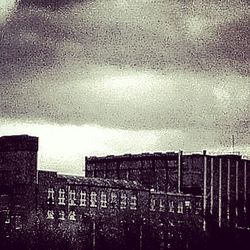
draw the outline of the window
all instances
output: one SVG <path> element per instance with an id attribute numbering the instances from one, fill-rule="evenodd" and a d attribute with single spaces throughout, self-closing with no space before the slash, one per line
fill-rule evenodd
<path id="1" fill-rule="evenodd" d="M 131 195 L 130 204 L 130 209 L 132 210 L 136 210 L 137 208 L 137 197 L 134 193 L 134 195 Z"/>
<path id="2" fill-rule="evenodd" d="M 76 219 L 76 215 L 75 211 L 70 211 L 69 216 L 69 220 L 75 221 Z"/>
<path id="3" fill-rule="evenodd" d="M 197 214 L 197 215 L 201 213 L 202 208 L 201 207 L 201 202 L 197 201 L 196 203 L 195 201 L 195 214 Z"/>
<path id="4" fill-rule="evenodd" d="M 126 169 L 126 180 L 129 180 L 129 174 L 130 174 L 128 169 L 127 171 Z"/>
<path id="5" fill-rule="evenodd" d="M 54 189 L 50 187 L 49 189 L 48 187 L 48 194 L 47 201 L 48 199 L 47 203 L 50 204 L 54 204 Z"/>
<path id="6" fill-rule="evenodd" d="M 156 200 L 153 198 L 151 198 L 150 203 L 150 209 L 151 211 L 155 211 L 156 209 Z"/>
<path id="7" fill-rule="evenodd" d="M 189 201 L 185 201 L 185 207 L 187 212 L 190 212 L 191 210 L 191 202 Z"/>
<path id="8" fill-rule="evenodd" d="M 86 206 L 87 204 L 87 195 L 86 191 L 81 191 L 80 194 L 80 206 Z"/>
<path id="9" fill-rule="evenodd" d="M 107 208 L 107 196 L 105 192 L 101 192 L 101 207 L 103 208 Z"/>
<path id="10" fill-rule="evenodd" d="M 15 229 L 17 229 L 17 230 L 22 228 L 21 217 L 20 215 L 16 215 L 15 220 Z"/>
<path id="11" fill-rule="evenodd" d="M 177 213 L 183 213 L 183 202 L 181 201 L 182 202 L 178 202 L 178 206 Z"/>
<path id="12" fill-rule="evenodd" d="M 74 190 L 69 190 L 69 205 L 77 205 L 75 204 L 76 196 L 76 191 Z"/>
<path id="13" fill-rule="evenodd" d="M 97 196 L 96 192 L 94 192 L 92 191 L 90 195 L 90 207 L 97 207 Z"/>
<path id="14" fill-rule="evenodd" d="M 59 194 L 58 201 L 59 205 L 65 205 L 65 190 L 61 188 L 59 190 Z"/>
<path id="15" fill-rule="evenodd" d="M 121 209 L 125 209 L 127 205 L 127 197 L 125 193 L 123 193 L 121 194 L 120 207 Z"/>
<path id="16" fill-rule="evenodd" d="M 165 211 L 165 207 L 164 200 L 162 199 L 160 199 L 159 210 L 161 211 Z"/>
<path id="17" fill-rule="evenodd" d="M 111 192 L 111 198 L 110 205 L 112 208 L 116 208 L 117 206 L 117 194 L 115 192 Z"/>
<path id="18" fill-rule="evenodd" d="M 8 210 L 6 214 L 5 220 L 5 224 L 10 224 L 10 211 Z"/>
<path id="19" fill-rule="evenodd" d="M 62 209 L 60 212 L 59 210 L 59 218 L 57 219 L 61 220 L 65 220 L 65 213 Z"/>
<path id="20" fill-rule="evenodd" d="M 47 219 L 54 219 L 54 214 L 53 210 L 48 210 L 47 213 Z"/>
<path id="21" fill-rule="evenodd" d="M 173 214 L 174 210 L 174 202 L 173 201 L 169 201 L 169 212 L 172 212 Z"/>

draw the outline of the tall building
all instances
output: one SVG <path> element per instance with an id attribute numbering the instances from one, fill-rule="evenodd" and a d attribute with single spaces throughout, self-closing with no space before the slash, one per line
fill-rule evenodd
<path id="1" fill-rule="evenodd" d="M 19 136 L 4 136 L 0 138 L 0 217 L 1 229 L 5 228 L 8 230 L 16 229 L 21 229 L 29 219 L 31 214 L 37 207 L 36 197 L 37 175 L 37 162 L 38 142 L 38 138 L 25 135 Z"/>

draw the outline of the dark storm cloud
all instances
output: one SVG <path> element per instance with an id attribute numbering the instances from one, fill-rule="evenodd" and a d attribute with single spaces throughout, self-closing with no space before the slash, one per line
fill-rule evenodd
<path id="1" fill-rule="evenodd" d="M 61 123 L 81 124 L 92 123 L 110 127 L 116 127 L 132 129 L 191 128 L 245 130 L 249 125 L 249 41 L 247 4 L 236 1 L 224 3 L 213 1 L 202 4 L 197 1 L 144 1 L 91 1 L 67 5 L 57 5 L 53 10 L 40 8 L 41 5 L 47 7 L 47 2 L 38 1 L 36 7 L 24 7 L 20 8 L 8 22 L 2 25 L 0 54 L 1 62 L 1 115 L 7 117 L 29 119 L 41 119 Z M 110 78 L 115 77 L 121 80 L 133 81 L 134 75 L 140 88 L 126 87 L 116 87 L 117 83 L 109 85 Z"/>
<path id="2" fill-rule="evenodd" d="M 250 29 L 249 31 L 250 23 L 250 19 L 244 19 L 242 20 L 234 21 L 230 23 L 224 27 L 218 27 L 217 34 L 213 41 L 208 44 L 203 50 L 208 56 L 207 65 L 213 68 L 215 67 L 211 64 L 219 65 L 219 68 L 227 67 L 244 75 L 250 75 L 250 69 L 249 65 L 250 59 L 250 52 L 249 48 L 250 40 Z M 199 55 L 202 56 L 202 54 Z"/>
<path id="3" fill-rule="evenodd" d="M 64 6 L 73 1 L 69 0 L 20 0 L 19 2 L 19 6 L 22 7 L 26 6 L 30 6 L 45 7 L 55 9 L 55 10 Z"/>
<path id="4" fill-rule="evenodd" d="M 72 5 L 74 1 L 51 1 L 25 0 L 21 2 L 47 6 L 51 4 L 61 6 L 68 2 L 72 2 L 68 8 L 58 8 L 58 12 L 51 12 L 43 9 L 35 11 L 20 10 L 16 17 L 6 29 L 8 34 L 6 39 L 9 47 L 2 48 L 6 53 L 10 51 L 17 52 L 19 47 L 26 41 L 26 45 L 31 47 L 30 52 L 26 46 L 22 49 L 31 57 L 38 57 L 37 51 L 41 50 L 40 61 L 46 64 L 54 60 L 54 56 L 57 52 L 55 46 L 64 47 L 65 53 L 62 58 L 58 58 L 58 62 L 63 59 L 67 61 L 67 52 L 72 54 L 74 60 L 84 61 L 87 59 L 94 63 L 136 66 L 143 68 L 164 69 L 168 67 L 175 69 L 188 69 L 197 71 L 204 70 L 214 70 L 227 68 L 249 75 L 249 60 L 250 54 L 248 48 L 250 35 L 249 28 L 249 20 L 247 16 L 247 6 L 239 3 L 224 4 L 220 3 L 200 4 L 193 2 L 152 1 L 101 1 L 85 3 Z M 80 51 L 66 50 L 70 43 L 72 48 L 80 46 Z M 26 61 L 22 53 L 19 57 L 21 64 Z M 30 41 L 27 36 L 36 36 L 36 40 Z M 16 36 L 19 40 L 9 45 L 9 40 L 17 40 Z M 47 54 L 52 56 L 47 58 Z M 69 43 L 64 44 L 65 40 Z"/>

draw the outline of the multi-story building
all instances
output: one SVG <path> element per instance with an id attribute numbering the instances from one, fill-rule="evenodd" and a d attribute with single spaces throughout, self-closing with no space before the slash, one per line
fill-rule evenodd
<path id="1" fill-rule="evenodd" d="M 244 159 L 239 155 L 232 154 L 224 155 L 210 155 L 205 151 L 201 154 L 186 154 L 182 152 L 154 153 L 147 153 L 134 155 L 128 154 L 120 156 L 92 157 L 86 157 L 85 161 L 86 171 L 86 177 L 80 176 L 61 175 L 56 172 L 37 170 L 38 138 L 25 135 L 19 136 L 5 136 L 0 138 L 0 223 L 1 237 L 10 237 L 21 232 L 48 232 L 45 236 L 41 234 L 38 239 L 44 239 L 39 244 L 44 244 L 51 235 L 57 236 L 52 240 L 70 238 L 71 248 L 82 249 L 100 249 L 104 245 L 109 249 L 115 248 L 128 249 L 163 249 L 183 247 L 192 248 L 191 242 L 198 242 L 198 238 L 204 239 L 207 233 L 215 228 L 250 229 L 250 171 L 249 160 Z"/>
<path id="2" fill-rule="evenodd" d="M 96 238 L 91 240 L 97 241 L 97 236 L 90 235 L 94 232 L 98 232 L 98 237 L 106 237 L 108 232 L 111 233 L 110 240 L 113 238 L 123 237 L 125 232 L 121 232 L 120 228 L 124 227 L 124 221 L 128 225 L 137 224 L 139 225 L 143 220 L 148 221 L 147 214 L 148 208 L 149 194 L 148 190 L 140 184 L 135 182 L 129 182 L 125 180 L 117 180 L 97 178 L 88 178 L 80 176 L 76 176 L 60 175 L 55 172 L 39 171 L 38 200 L 38 209 L 41 213 L 40 217 L 42 221 L 46 222 L 46 227 L 57 228 L 68 231 L 74 230 L 81 239 L 86 238 L 84 245 L 86 245 L 86 241 L 94 237 Z M 93 243 L 89 242 L 90 246 Z"/>
<path id="3" fill-rule="evenodd" d="M 231 227 L 250 228 L 250 209 L 249 205 L 250 191 L 250 169 L 249 160 L 241 158 L 242 156 L 235 154 L 209 155 L 204 150 L 202 154 L 188 154 L 184 155 L 182 152 L 176 153 L 155 153 L 151 154 L 147 153 L 135 155 L 128 154 L 120 156 L 94 157 L 86 157 L 86 176 L 94 178 L 99 177 L 110 179 L 124 179 L 130 181 L 135 180 L 150 189 L 152 198 L 153 193 L 164 192 L 166 197 L 166 201 L 168 206 L 168 219 L 173 209 L 176 212 L 184 210 L 180 207 L 189 207 L 189 211 L 193 214 L 201 215 L 199 221 L 201 221 L 203 230 L 206 231 L 206 223 L 207 217 L 211 218 L 217 223 L 218 227 Z M 161 201 L 153 201 L 160 203 Z"/>

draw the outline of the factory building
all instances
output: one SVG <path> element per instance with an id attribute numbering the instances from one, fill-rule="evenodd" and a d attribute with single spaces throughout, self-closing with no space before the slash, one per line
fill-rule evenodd
<path id="1" fill-rule="evenodd" d="M 203 214 L 202 221 L 202 225 L 204 232 L 206 229 L 206 216 L 212 217 L 219 227 L 231 227 L 250 228 L 250 223 L 249 218 L 250 212 L 249 208 L 250 188 L 250 169 L 249 160 L 243 159 L 241 155 L 233 154 L 209 155 L 204 150 L 202 154 L 188 154 L 169 152 L 171 153 L 146 153 L 135 155 L 128 154 L 120 156 L 94 157 L 86 157 L 86 176 L 94 178 L 99 177 L 109 179 L 124 179 L 128 181 L 137 181 L 150 190 L 156 192 L 165 192 L 168 202 L 168 209 L 169 211 L 174 203 L 176 207 L 181 207 L 180 202 L 201 211 L 200 214 Z M 186 197 L 193 197 L 193 202 L 189 201 Z"/>
<path id="2" fill-rule="evenodd" d="M 149 249 L 194 249 L 193 245 L 199 237 L 203 242 L 207 234 L 215 229 L 232 228 L 236 230 L 250 230 L 250 168 L 249 161 L 236 154 L 212 155 L 204 151 L 200 154 L 186 154 L 179 152 L 128 154 L 119 156 L 93 157 L 85 157 L 86 176 L 63 175 L 52 171 L 42 171 L 37 169 L 38 138 L 26 135 L 6 136 L 0 138 L 0 241 L 4 238 L 13 238 L 24 232 L 40 232 L 42 236 L 38 237 L 37 241 L 41 240 L 39 246 L 44 244 L 44 249 L 49 249 L 44 242 L 54 234 L 53 242 L 59 239 L 69 239 L 71 243 L 71 249 L 132 249 L 136 250 Z"/>

